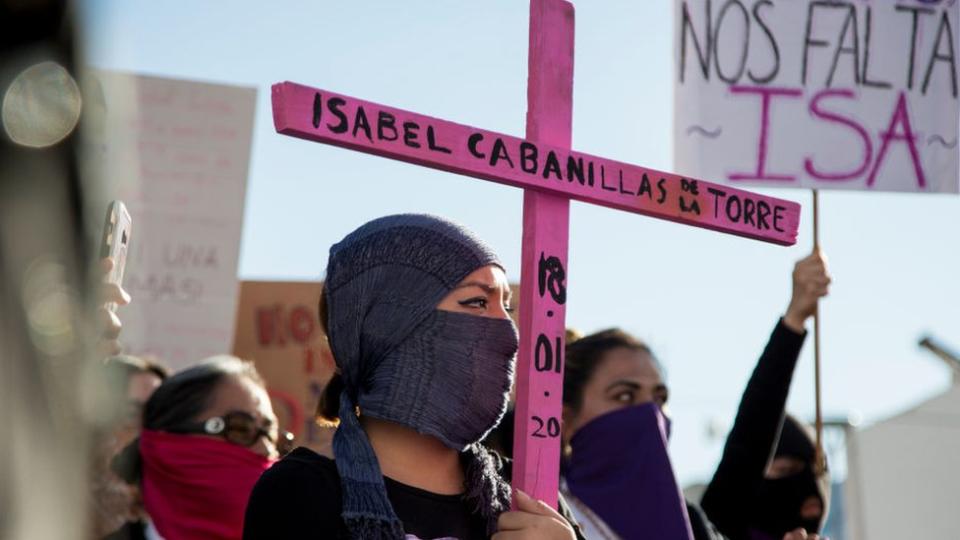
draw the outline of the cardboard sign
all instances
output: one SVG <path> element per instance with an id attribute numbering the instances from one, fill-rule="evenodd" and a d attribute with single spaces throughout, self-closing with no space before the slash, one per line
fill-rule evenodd
<path id="1" fill-rule="evenodd" d="M 797 203 L 577 152 L 536 140 L 524 139 L 451 122 L 289 82 L 273 85 L 273 106 L 275 127 L 279 133 L 351 149 L 447 171 L 644 215 L 784 245 L 795 244 L 800 209 Z"/>
<path id="2" fill-rule="evenodd" d="M 685 174 L 707 177 L 731 185 L 956 193 L 960 190 L 958 138 L 960 134 L 957 62 L 958 2 L 951 0 L 914 0 L 871 2 L 847 0 L 675 0 L 674 38 L 675 42 L 675 167 Z"/>
<path id="3" fill-rule="evenodd" d="M 237 270 L 256 93 L 255 89 L 105 72 L 95 78 L 88 105 L 102 109 L 94 129 L 100 130 L 100 145 L 91 149 L 100 158 L 96 176 L 108 184 L 108 197 L 123 199 L 132 216 L 133 228 L 123 287 L 132 295 L 132 303 L 118 311 L 123 323 L 122 343 L 129 354 L 153 354 L 176 370 L 213 355 L 229 352 L 232 342 L 238 289 Z"/>
<path id="4" fill-rule="evenodd" d="M 254 362 L 259 372 L 264 378 L 282 429 L 290 431 L 297 437 L 297 446 L 306 446 L 326 455 L 332 455 L 330 447 L 334 430 L 318 426 L 314 420 L 314 414 L 322 390 L 334 373 L 334 364 L 325 336 L 319 323 L 317 308 L 322 282 L 242 281 L 240 287 L 240 298 L 236 318 L 236 335 L 232 349 L 234 355 Z"/>

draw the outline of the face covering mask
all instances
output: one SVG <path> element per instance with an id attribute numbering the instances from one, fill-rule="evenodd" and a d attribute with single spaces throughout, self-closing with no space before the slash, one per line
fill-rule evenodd
<path id="1" fill-rule="evenodd" d="M 340 422 L 332 444 L 343 493 L 341 517 L 353 538 L 404 538 L 403 526 L 388 498 L 377 458 L 355 412 L 359 406 L 361 415 L 386 419 L 436 437 L 451 448 L 462 449 L 466 476 L 464 498 L 481 515 L 491 535 L 495 531 L 498 517 L 510 504 L 510 488 L 499 475 L 499 461 L 485 452 L 483 445 L 465 445 L 480 438 L 500 418 L 510 382 L 517 343 L 516 333 L 509 320 L 478 319 L 462 314 L 437 313 L 436 305 L 471 273 L 487 265 L 502 266 L 491 249 L 468 230 L 455 223 L 435 216 L 406 214 L 383 217 L 364 224 L 330 249 L 324 289 L 330 345 L 343 382 L 338 414 Z"/>
<path id="2" fill-rule="evenodd" d="M 167 540 L 176 540 L 196 538 L 225 539 L 241 539 L 245 509 L 254 484 L 273 461 L 244 447 L 221 440 L 202 437 L 144 430 L 141 435 L 139 445 L 143 469 L 142 484 L 144 505 L 159 533 Z"/>
<path id="3" fill-rule="evenodd" d="M 360 393 L 359 402 L 361 414 L 396 422 L 437 438 L 449 447 L 461 451 L 469 445 L 482 439 L 502 418 L 505 412 L 514 375 L 518 338 L 512 321 L 446 311 L 435 310 L 401 343 L 386 355 L 371 377 L 368 389 Z"/>
<path id="4" fill-rule="evenodd" d="M 804 528 L 808 533 L 818 533 L 821 519 L 803 519 L 800 514 L 801 507 L 807 498 L 815 496 L 823 503 L 815 476 L 808 466 L 801 472 L 778 479 L 764 479 L 756 492 L 752 507 L 755 509 L 751 520 L 752 529 L 778 539 L 788 532 L 800 527 Z"/>
<path id="5" fill-rule="evenodd" d="M 666 420 L 655 403 L 651 403 L 628 407 L 602 415 L 580 428 L 571 439 L 571 456 L 564 466 L 564 476 L 571 493 L 586 505 L 622 538 L 693 538 L 684 500 L 676 481 L 666 449 Z"/>

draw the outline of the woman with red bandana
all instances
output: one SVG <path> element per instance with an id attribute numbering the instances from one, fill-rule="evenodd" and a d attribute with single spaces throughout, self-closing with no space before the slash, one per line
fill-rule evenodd
<path id="1" fill-rule="evenodd" d="M 290 441 L 289 434 L 279 435 L 276 420 L 263 381 L 252 364 L 230 356 L 218 356 L 179 372 L 166 380 L 153 394 L 144 407 L 142 433 L 119 457 L 114 466 L 129 483 L 140 483 L 144 505 L 156 530 L 165 540 L 203 539 L 238 539 L 242 537 L 244 511 L 251 491 L 258 478 L 281 454 Z"/>

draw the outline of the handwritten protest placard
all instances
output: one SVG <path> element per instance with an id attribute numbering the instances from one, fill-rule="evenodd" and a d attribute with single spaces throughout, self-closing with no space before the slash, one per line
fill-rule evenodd
<path id="1" fill-rule="evenodd" d="M 255 102 L 255 89 L 99 71 L 88 92 L 88 105 L 102 109 L 94 129 L 102 131 L 99 145 L 92 149 L 99 158 L 98 178 L 108 186 L 108 197 L 124 200 L 133 218 L 133 235 L 123 284 L 134 300 L 120 312 L 124 327 L 121 339 L 128 353 L 155 355 L 173 368 L 185 367 L 211 355 L 229 352 L 233 339 L 238 289 L 237 269 Z"/>
<path id="2" fill-rule="evenodd" d="M 675 167 L 680 172 L 734 185 L 957 193 L 960 189 L 958 169 L 958 137 L 960 133 L 957 63 L 958 2 L 954 0 L 867 1 L 863 0 L 675 0 Z"/>
<path id="3" fill-rule="evenodd" d="M 266 382 L 281 428 L 292 432 L 297 437 L 297 446 L 307 446 L 326 455 L 332 455 L 330 447 L 333 430 L 320 427 L 314 422 L 314 413 L 322 390 L 332 376 L 335 367 L 331 353 L 320 324 L 317 310 L 322 282 L 242 281 L 240 287 L 240 298 L 237 313 L 233 354 L 241 358 L 253 361 Z"/>

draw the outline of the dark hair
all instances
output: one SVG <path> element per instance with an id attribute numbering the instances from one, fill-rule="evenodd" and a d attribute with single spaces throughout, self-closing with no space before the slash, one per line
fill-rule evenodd
<path id="1" fill-rule="evenodd" d="M 144 407 L 143 429 L 164 430 L 196 420 L 198 415 L 210 405 L 216 387 L 226 376 L 235 375 L 245 377 L 261 386 L 265 383 L 252 363 L 232 356 L 223 355 L 210 358 L 196 365 L 178 372 L 163 382 L 151 396 Z"/>
<path id="2" fill-rule="evenodd" d="M 340 396 L 344 388 L 343 379 L 339 373 L 335 373 L 325 386 L 320 396 L 315 413 L 317 422 L 322 425 L 338 424 L 339 420 L 339 408 Z M 318 307 L 319 321 L 322 329 L 325 335 L 329 336 L 329 330 L 328 307 L 326 299 L 325 285 L 321 292 L 318 302 Z"/>
<path id="3" fill-rule="evenodd" d="M 142 425 L 143 429 L 164 431 L 189 422 L 199 420 L 198 416 L 209 407 L 217 387 L 226 376 L 235 375 L 246 378 L 261 386 L 265 383 L 252 363 L 232 356 L 222 355 L 209 358 L 201 363 L 178 372 L 166 379 L 154 392 L 144 406 Z M 139 481 L 140 471 L 139 439 L 135 439 L 114 459 L 113 470 L 130 484 Z"/>
<path id="4" fill-rule="evenodd" d="M 660 366 L 649 347 L 642 341 L 618 328 L 612 328 L 589 335 L 568 343 L 565 349 L 565 357 L 563 388 L 563 404 L 570 407 L 575 411 L 579 411 L 582 405 L 584 388 L 608 352 L 614 349 L 623 348 L 648 353 L 659 371 Z"/>
<path id="5" fill-rule="evenodd" d="M 489 432 L 486 438 L 481 441 L 481 444 L 505 458 L 512 459 L 512 453 L 514 442 L 515 416 L 515 408 L 511 405 L 504 415 L 500 423 Z"/>

